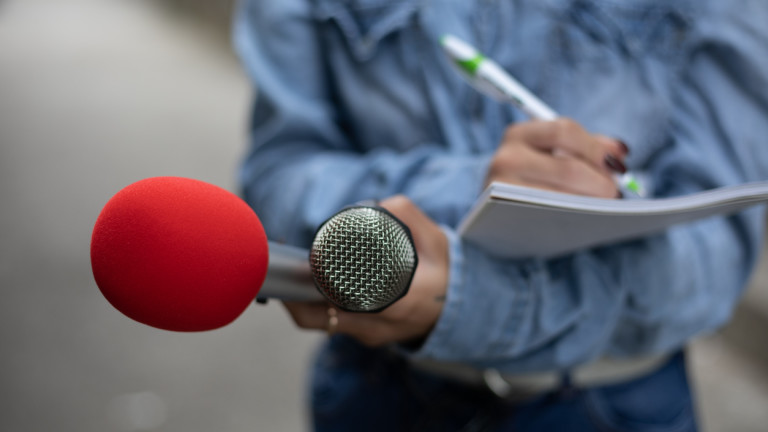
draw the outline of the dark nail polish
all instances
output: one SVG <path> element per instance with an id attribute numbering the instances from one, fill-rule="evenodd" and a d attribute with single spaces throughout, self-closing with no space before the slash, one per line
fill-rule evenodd
<path id="1" fill-rule="evenodd" d="M 604 160 L 607 167 L 613 171 L 623 174 L 627 172 L 626 166 L 614 156 L 610 154 L 606 155 Z"/>
<path id="2" fill-rule="evenodd" d="M 621 140 L 617 139 L 617 141 L 621 150 L 625 156 L 629 154 L 629 148 L 626 144 L 626 143 Z"/>

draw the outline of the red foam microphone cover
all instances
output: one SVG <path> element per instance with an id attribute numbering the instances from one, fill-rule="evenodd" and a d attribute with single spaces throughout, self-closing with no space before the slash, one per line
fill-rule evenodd
<path id="1" fill-rule="evenodd" d="M 153 327 L 176 331 L 200 331 L 218 328 L 228 324 L 240 315 L 255 298 L 265 278 L 268 264 L 268 242 L 260 221 L 251 208 L 237 196 L 219 187 L 198 180 L 176 177 L 156 177 L 139 181 L 124 188 L 108 201 L 96 221 L 91 240 L 91 261 L 94 278 L 102 293 L 111 304 L 130 318 Z"/>

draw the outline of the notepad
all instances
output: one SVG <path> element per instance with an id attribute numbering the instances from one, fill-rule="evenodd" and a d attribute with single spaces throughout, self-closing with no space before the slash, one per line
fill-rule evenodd
<path id="1" fill-rule="evenodd" d="M 501 183 L 492 183 L 479 198 L 460 225 L 458 232 L 465 240 L 480 246 L 491 254 L 511 258 L 534 257 L 551 258 L 578 250 L 620 242 L 659 232 L 673 225 L 717 215 L 731 214 L 752 206 L 768 202 L 768 182 L 757 182 L 725 187 L 674 198 L 625 200 L 593 198 Z"/>

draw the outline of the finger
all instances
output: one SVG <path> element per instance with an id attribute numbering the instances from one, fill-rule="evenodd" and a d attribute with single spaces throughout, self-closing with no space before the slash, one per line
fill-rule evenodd
<path id="1" fill-rule="evenodd" d="M 630 151 L 629 147 L 622 140 L 604 135 L 600 134 L 595 134 L 595 136 L 604 147 L 608 153 L 612 154 L 619 159 L 623 161 L 628 155 Z"/>
<path id="2" fill-rule="evenodd" d="M 622 174 L 626 173 L 627 169 L 624 162 L 629 150 L 627 146 L 623 142 L 604 135 L 593 135 L 598 144 L 602 145 L 606 152 L 606 155 L 604 161 L 607 168 L 612 172 Z"/>
<path id="3" fill-rule="evenodd" d="M 569 157 L 559 157 L 555 155 L 540 152 L 526 146 L 521 146 L 510 153 L 502 156 L 508 160 L 501 163 L 506 169 L 494 168 L 490 181 L 498 181 L 551 190 L 582 195 L 609 198 L 614 198 L 618 196 L 618 191 L 611 175 L 604 170 L 598 169 L 580 159 Z"/>
<path id="4" fill-rule="evenodd" d="M 409 199 L 403 195 L 395 195 L 379 202 L 379 206 L 385 209 L 395 216 L 407 225 L 410 223 L 416 223 L 423 218 L 427 217 L 422 214 L 420 209 Z"/>
<path id="5" fill-rule="evenodd" d="M 424 231 L 429 229 L 432 224 L 430 219 L 409 199 L 402 195 L 396 195 L 380 201 L 379 205 L 388 211 L 409 228 L 417 250 L 421 250 L 425 247 L 424 240 L 432 237 L 428 235 L 424 235 Z"/>
<path id="6" fill-rule="evenodd" d="M 379 313 L 364 313 L 346 312 L 325 303 L 289 302 L 282 302 L 297 326 L 303 329 L 346 334 L 370 346 L 377 346 L 393 341 L 395 336 L 391 320 Z M 331 319 L 335 320 L 335 326 L 331 326 Z M 332 319 L 330 308 L 334 311 Z"/>
<path id="7" fill-rule="evenodd" d="M 303 329 L 327 330 L 329 322 L 329 313 L 328 315 L 329 304 L 322 302 L 292 302 L 284 301 L 283 304 L 288 311 L 297 326 Z"/>
<path id="8" fill-rule="evenodd" d="M 445 254 L 443 251 L 448 249 L 444 245 L 447 241 L 444 234 L 438 225 L 433 222 L 424 212 L 409 199 L 402 195 L 397 195 L 381 201 L 379 205 L 388 211 L 402 222 L 410 229 L 415 246 L 419 253 L 420 259 L 442 259 Z"/>
<path id="9" fill-rule="evenodd" d="M 507 131 L 504 138 L 504 143 L 526 144 L 542 152 L 568 155 L 587 162 L 597 169 L 607 171 L 621 172 L 626 170 L 623 166 L 623 156 L 619 149 L 618 143 L 612 142 L 610 138 L 591 134 L 575 121 L 565 118 L 561 118 L 556 120 L 547 122 L 537 121 L 523 123 L 511 126 Z"/>
<path id="10" fill-rule="evenodd" d="M 337 332 L 348 335 L 369 346 L 380 346 L 394 341 L 398 339 L 394 323 L 380 313 L 359 313 L 339 311 L 338 316 Z"/>

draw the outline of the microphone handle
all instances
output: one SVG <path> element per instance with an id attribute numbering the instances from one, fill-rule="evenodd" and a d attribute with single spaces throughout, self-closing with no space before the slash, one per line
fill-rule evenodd
<path id="1" fill-rule="evenodd" d="M 259 301 L 271 298 L 280 300 L 295 301 L 321 301 L 326 300 L 317 289 L 314 282 L 309 263 L 309 251 L 298 247 L 273 242 L 269 242 L 269 263 L 266 277 L 257 297 Z"/>

